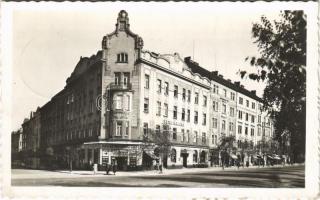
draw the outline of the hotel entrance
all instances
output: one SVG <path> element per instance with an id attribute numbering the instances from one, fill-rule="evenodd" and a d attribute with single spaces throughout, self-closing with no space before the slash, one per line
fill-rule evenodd
<path id="1" fill-rule="evenodd" d="M 128 161 L 127 157 L 115 157 L 115 159 L 117 163 L 117 169 L 120 171 L 126 171 L 128 167 Z"/>

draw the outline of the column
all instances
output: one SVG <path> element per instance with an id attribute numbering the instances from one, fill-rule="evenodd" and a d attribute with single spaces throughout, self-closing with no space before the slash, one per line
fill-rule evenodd
<path id="1" fill-rule="evenodd" d="M 99 158 L 98 158 L 100 166 L 102 163 L 102 153 L 103 155 L 102 147 L 100 147 L 99 150 Z"/>

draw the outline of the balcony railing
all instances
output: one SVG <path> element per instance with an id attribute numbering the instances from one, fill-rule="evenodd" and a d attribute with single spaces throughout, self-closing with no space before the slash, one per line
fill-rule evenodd
<path id="1" fill-rule="evenodd" d="M 130 83 L 125 84 L 123 83 L 111 83 L 110 86 L 110 90 L 131 90 L 132 88 L 132 84 Z"/>

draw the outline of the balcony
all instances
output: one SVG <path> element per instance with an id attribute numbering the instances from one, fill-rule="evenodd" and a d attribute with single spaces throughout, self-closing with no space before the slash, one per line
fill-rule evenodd
<path id="1" fill-rule="evenodd" d="M 110 86 L 110 90 L 115 91 L 128 91 L 132 90 L 132 84 L 130 83 L 125 84 L 123 83 L 111 83 Z"/>

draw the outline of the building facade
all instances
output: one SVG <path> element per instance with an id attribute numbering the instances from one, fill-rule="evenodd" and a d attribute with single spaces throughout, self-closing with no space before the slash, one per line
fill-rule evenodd
<path id="1" fill-rule="evenodd" d="M 211 72 L 200 66 L 189 57 L 182 59 L 178 53 L 162 55 L 143 49 L 143 39 L 131 31 L 127 12 L 122 10 L 118 15 L 116 26 L 113 32 L 103 37 L 102 44 L 102 49 L 90 57 L 81 57 L 70 77 L 67 79 L 65 88 L 53 97 L 49 102 L 39 109 L 39 114 L 34 116 L 33 125 L 28 125 L 30 120 L 23 123 L 23 132 L 33 137 L 25 140 L 36 140 L 39 148 L 54 160 L 81 168 L 89 167 L 95 163 L 101 166 L 116 161 L 119 169 L 124 170 L 144 168 L 151 168 L 155 163 L 160 161 L 167 168 L 206 166 L 212 162 L 213 152 L 218 149 L 220 137 L 233 135 L 240 150 L 243 142 L 247 141 L 254 146 L 265 137 L 272 138 L 272 124 L 266 113 L 259 109 L 262 104 L 261 99 L 257 97 L 254 91 L 248 91 L 238 82 L 234 83 L 225 79 L 215 71 Z M 40 134 L 29 134 L 35 127 L 39 127 Z M 27 147 L 32 143 L 26 142 Z M 164 152 L 163 146 L 167 147 Z"/>

